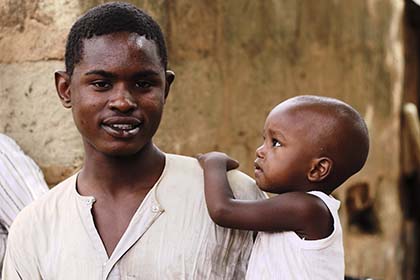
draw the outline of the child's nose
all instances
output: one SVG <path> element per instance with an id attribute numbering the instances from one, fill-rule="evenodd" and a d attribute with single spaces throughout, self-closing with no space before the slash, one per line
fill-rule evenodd
<path id="1" fill-rule="evenodd" d="M 259 158 L 264 158 L 264 145 L 262 145 L 256 149 L 256 156 Z"/>

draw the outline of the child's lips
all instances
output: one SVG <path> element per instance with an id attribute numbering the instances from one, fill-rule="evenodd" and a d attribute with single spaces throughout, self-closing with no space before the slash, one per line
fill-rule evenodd
<path id="1" fill-rule="evenodd" d="M 256 161 L 258 160 L 254 161 L 254 171 L 255 175 L 262 173 L 263 171 L 258 161 Z"/>

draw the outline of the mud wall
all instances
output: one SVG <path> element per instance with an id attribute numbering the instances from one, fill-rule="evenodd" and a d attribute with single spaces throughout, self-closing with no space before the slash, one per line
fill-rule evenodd
<path id="1" fill-rule="evenodd" d="M 266 115 L 273 106 L 285 98 L 300 94 L 316 94 L 337 97 L 349 103 L 361 112 L 368 123 L 371 139 L 371 151 L 366 168 L 334 194 L 343 202 L 341 212 L 345 242 L 347 275 L 368 276 L 383 279 L 401 279 L 402 263 L 405 254 L 400 243 L 402 216 L 399 203 L 398 187 L 399 167 L 399 127 L 404 63 L 402 51 L 401 26 L 403 11 L 403 0 L 358 0 L 350 1 L 328 0 L 315 1 L 295 0 L 262 1 L 240 0 L 201 0 L 197 1 L 177 0 L 130 1 L 150 12 L 161 25 L 166 35 L 169 52 L 170 68 L 176 72 L 177 77 L 168 100 L 163 120 L 155 141 L 164 151 L 190 155 L 215 149 L 227 152 L 241 161 L 241 169 L 251 175 L 255 149 L 261 142 L 261 130 Z M 13 137 L 42 168 L 51 186 L 71 174 L 81 165 L 83 156 L 80 138 L 72 122 L 71 113 L 60 105 L 54 89 L 53 71 L 62 68 L 65 37 L 73 21 L 87 9 L 104 1 L 30 0 L 0 0 L 0 131 Z M 371 213 L 375 218 L 375 229 L 368 232 L 351 223 L 346 203 L 349 188 L 360 183 L 367 185 L 372 203 Z"/>

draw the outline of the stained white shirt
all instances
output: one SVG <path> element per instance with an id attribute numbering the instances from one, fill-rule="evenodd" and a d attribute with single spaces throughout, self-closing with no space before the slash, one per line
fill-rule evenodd
<path id="1" fill-rule="evenodd" d="M 160 178 L 144 199 L 112 254 L 109 258 L 95 226 L 90 209 L 96 198 L 79 195 L 76 190 L 76 174 L 54 188 L 46 195 L 22 211 L 11 228 L 4 266 L 3 275 L 7 280 L 22 279 L 73 279 L 148 279 L 244 279 L 252 244 L 251 232 L 227 229 L 215 225 L 209 217 L 205 203 L 202 169 L 194 158 L 166 154 L 165 168 Z M 255 199 L 262 198 L 262 194 L 257 189 L 253 180 L 238 171 L 230 171 L 228 177 L 236 197 L 243 199 Z"/>
<path id="2" fill-rule="evenodd" d="M 48 188 L 40 169 L 34 161 L 24 153 L 14 140 L 4 134 L 0 134 L 0 269 L 1 271 L 2 263 L 6 248 L 6 241 L 8 232 L 13 221 L 21 210 L 32 201 L 48 191 Z"/>
<path id="3" fill-rule="evenodd" d="M 247 280 L 336 280 L 340 280 L 344 279 L 344 252 L 342 240 L 342 230 L 338 214 L 340 202 L 332 197 L 318 191 L 312 191 L 308 193 L 319 197 L 327 206 L 334 220 L 334 230 L 327 238 L 316 240 L 302 240 L 296 233 L 292 231 L 272 233 L 264 232 L 259 232 L 252 252 L 246 277 Z"/>

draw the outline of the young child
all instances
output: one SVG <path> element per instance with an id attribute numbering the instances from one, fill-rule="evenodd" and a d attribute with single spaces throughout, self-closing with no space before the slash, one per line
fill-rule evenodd
<path id="1" fill-rule="evenodd" d="M 256 239 L 246 275 L 246 279 L 294 279 L 327 280 L 344 278 L 344 255 L 342 241 L 342 233 L 338 213 L 340 202 L 329 195 L 350 177 L 361 169 L 365 163 L 369 148 L 369 140 L 367 127 L 360 114 L 347 104 L 336 99 L 316 96 L 297 96 L 280 103 L 268 114 L 263 131 L 263 145 L 256 150 L 255 171 L 255 180 L 261 190 L 279 195 L 262 201 L 248 201 L 235 199 L 226 178 L 226 170 L 237 168 L 239 164 L 222 153 L 214 152 L 197 156 L 204 171 L 206 200 L 209 213 L 214 222 L 221 226 L 230 228 L 260 231 Z"/>

